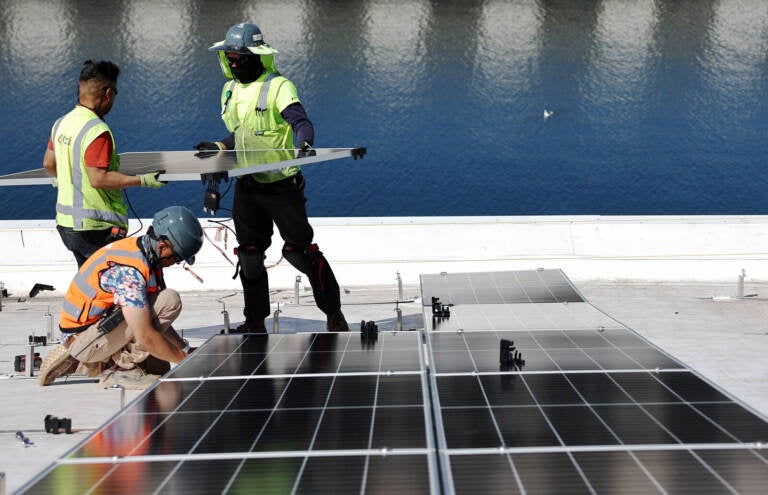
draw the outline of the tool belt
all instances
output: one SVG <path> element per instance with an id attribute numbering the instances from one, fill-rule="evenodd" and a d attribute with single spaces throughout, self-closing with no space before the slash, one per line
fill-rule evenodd
<path id="1" fill-rule="evenodd" d="M 113 310 L 112 310 L 95 323 L 98 327 L 101 333 L 105 334 L 111 331 L 124 321 L 124 316 L 122 312 L 122 308 L 116 305 Z M 59 325 L 59 328 L 62 333 L 71 335 L 80 333 L 90 328 L 94 323 L 72 328 L 64 328 Z"/>

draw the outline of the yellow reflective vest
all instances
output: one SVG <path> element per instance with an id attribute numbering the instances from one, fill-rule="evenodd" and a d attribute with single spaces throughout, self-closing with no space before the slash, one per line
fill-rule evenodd
<path id="1" fill-rule="evenodd" d="M 295 158 L 294 151 L 293 128 L 281 117 L 281 112 L 289 105 L 300 101 L 294 83 L 276 73 L 268 70 L 255 81 L 244 85 L 234 80 L 225 83 L 221 97 L 222 111 L 221 116 L 228 130 L 234 133 L 237 153 L 237 167 L 241 168 Z M 299 171 L 299 167 L 291 166 L 277 172 L 257 173 L 252 175 L 257 182 L 268 183 L 278 181 L 294 175 Z M 250 152 L 246 150 L 272 150 L 268 152 Z"/>
<path id="2" fill-rule="evenodd" d="M 54 123 L 51 134 L 55 154 L 58 186 L 58 193 L 56 211 L 56 220 L 58 225 L 72 228 L 76 231 L 95 230 L 104 230 L 116 225 L 126 229 L 128 225 L 127 207 L 119 190 L 108 190 L 93 188 L 87 174 L 84 160 L 86 149 L 101 133 L 109 132 L 113 150 L 108 169 L 112 171 L 119 171 L 119 157 L 115 151 L 114 138 L 107 124 L 88 108 L 79 105 Z"/>

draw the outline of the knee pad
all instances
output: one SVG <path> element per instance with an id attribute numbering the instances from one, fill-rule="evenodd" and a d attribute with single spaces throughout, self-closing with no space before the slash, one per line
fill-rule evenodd
<path id="1" fill-rule="evenodd" d="M 238 267 L 240 275 L 244 280 L 253 281 L 257 280 L 262 275 L 265 270 L 264 260 L 265 256 L 264 252 L 257 246 L 239 246 L 237 250 L 238 262 Z"/>
<path id="2" fill-rule="evenodd" d="M 291 243 L 285 243 L 282 250 L 282 254 L 285 259 L 298 270 L 304 273 L 308 273 L 312 267 L 316 264 L 318 257 L 322 255 L 316 243 L 308 246 L 303 246 Z"/>

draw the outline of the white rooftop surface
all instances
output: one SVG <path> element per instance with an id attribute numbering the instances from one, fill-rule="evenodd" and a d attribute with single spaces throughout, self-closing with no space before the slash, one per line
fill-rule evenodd
<path id="1" fill-rule="evenodd" d="M 561 268 L 591 305 L 635 331 L 762 416 L 768 416 L 768 255 L 761 251 L 768 228 L 768 217 L 495 217 L 312 219 L 318 243 L 329 259 L 343 288 L 342 309 L 355 332 L 361 320 L 376 320 L 381 330 L 394 329 L 397 298 L 416 301 L 400 304 L 406 329 L 422 326 L 419 280 L 420 273 L 500 271 Z M 60 379 L 50 387 L 38 387 L 37 378 L 13 371 L 14 356 L 26 353 L 29 335 L 46 335 L 50 321 L 56 326 L 62 295 L 76 268 L 70 254 L 63 248 L 51 221 L 0 222 L 0 280 L 9 292 L 0 312 L 0 470 L 5 474 L 4 491 L 11 494 L 117 413 L 121 406 L 121 391 L 100 388 L 95 380 L 82 377 Z M 232 268 L 215 246 L 231 254 L 234 238 L 230 233 L 225 245 L 223 231 L 217 234 L 214 224 L 204 224 L 210 237 L 193 269 L 204 280 L 202 284 L 178 267 L 167 271 L 168 286 L 181 290 L 184 309 L 175 327 L 194 343 L 219 332 L 224 325 L 224 306 L 234 327 L 242 320 L 242 297 Z M 274 310 L 280 302 L 279 332 L 324 331 L 324 317 L 314 305 L 305 277 L 298 282 L 299 304 L 295 302 L 297 272 L 284 261 L 269 270 Z M 73 434 L 45 434 L 44 417 L 71 418 Z M 36 282 L 56 287 L 30 298 L 29 291 Z M 267 254 L 267 265 L 278 262 L 280 241 Z M 35 445 L 27 446 L 15 436 L 19 431 Z M 141 392 L 125 391 L 126 405 Z M 35 349 L 44 357 L 51 345 Z"/>

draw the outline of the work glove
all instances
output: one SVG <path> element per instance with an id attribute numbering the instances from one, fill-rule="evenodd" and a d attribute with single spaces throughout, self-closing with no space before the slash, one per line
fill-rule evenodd
<path id="1" fill-rule="evenodd" d="M 58 182 L 57 177 L 54 177 L 52 180 L 52 187 L 54 188 L 58 188 Z"/>
<path id="2" fill-rule="evenodd" d="M 205 141 L 201 141 L 194 146 L 194 150 L 195 149 L 200 151 L 193 156 L 195 156 L 202 159 L 211 157 L 216 155 L 221 149 L 217 143 L 213 142 Z"/>
<path id="3" fill-rule="evenodd" d="M 303 141 L 300 146 L 297 154 L 297 158 L 303 158 L 309 156 L 316 156 L 316 151 L 312 147 L 307 141 Z"/>
<path id="4" fill-rule="evenodd" d="M 141 187 L 147 187 L 155 189 L 162 187 L 167 183 L 159 180 L 158 179 L 160 172 L 150 172 L 140 176 L 140 183 Z"/>

